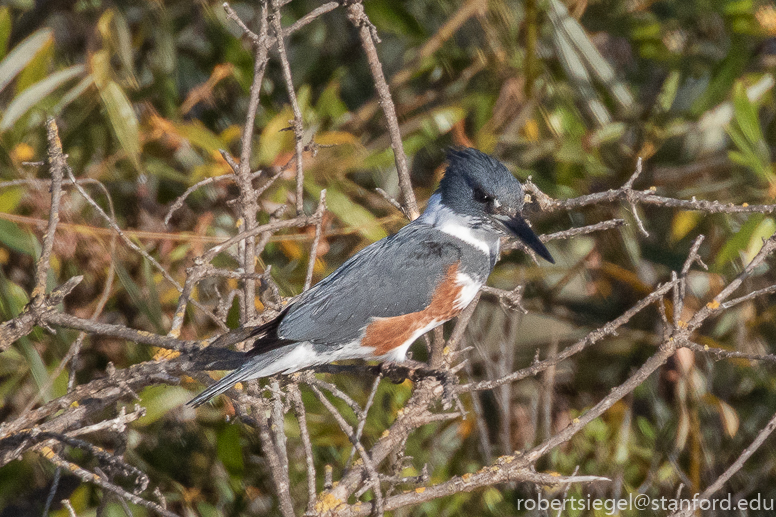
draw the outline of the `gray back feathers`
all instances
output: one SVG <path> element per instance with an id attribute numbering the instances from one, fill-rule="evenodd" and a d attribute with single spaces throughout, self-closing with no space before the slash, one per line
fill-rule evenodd
<path id="1" fill-rule="evenodd" d="M 421 311 L 426 308 L 449 266 L 463 260 L 471 270 L 470 274 L 484 279 L 490 272 L 489 258 L 474 248 L 425 224 L 414 221 L 396 234 L 372 244 L 355 255 L 332 274 L 302 295 L 290 308 L 280 324 L 278 334 L 280 338 L 298 341 L 308 341 L 315 344 L 342 344 L 355 341 L 372 318 L 388 318 Z"/>

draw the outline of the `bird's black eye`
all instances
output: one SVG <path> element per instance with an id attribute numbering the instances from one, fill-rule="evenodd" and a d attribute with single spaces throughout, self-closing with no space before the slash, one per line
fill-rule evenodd
<path id="1" fill-rule="evenodd" d="M 480 203 L 490 203 L 493 199 L 493 197 L 487 194 L 479 187 L 475 187 L 473 191 L 474 193 L 474 200 Z"/>

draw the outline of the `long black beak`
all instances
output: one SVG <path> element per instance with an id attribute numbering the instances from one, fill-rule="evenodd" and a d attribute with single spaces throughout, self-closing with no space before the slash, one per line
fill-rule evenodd
<path id="1" fill-rule="evenodd" d="M 526 245 L 544 259 L 553 264 L 555 262 L 548 250 L 536 234 L 519 213 L 513 217 L 498 217 L 499 221 L 505 226 L 507 230 L 522 241 Z"/>

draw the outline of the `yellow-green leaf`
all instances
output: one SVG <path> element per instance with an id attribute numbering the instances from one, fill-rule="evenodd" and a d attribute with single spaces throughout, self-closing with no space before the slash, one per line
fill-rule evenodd
<path id="1" fill-rule="evenodd" d="M 11 35 L 12 25 L 10 11 L 9 7 L 2 7 L 0 10 L 0 59 L 5 57 L 9 40 Z"/>
<path id="2" fill-rule="evenodd" d="M 134 425 L 141 426 L 146 426 L 156 421 L 164 416 L 171 410 L 180 406 L 188 401 L 191 397 L 191 393 L 184 388 L 177 386 L 153 386 L 145 389 L 140 392 L 140 404 L 146 408 L 146 415 L 137 420 Z"/>
<path id="3" fill-rule="evenodd" d="M 4 131 L 10 129 L 16 121 L 24 115 L 32 108 L 37 105 L 46 97 L 63 84 L 80 75 L 84 72 L 84 65 L 75 65 L 66 69 L 54 73 L 26 89 L 11 102 L 3 115 L 0 125 L 0 131 Z"/>
<path id="4" fill-rule="evenodd" d="M 752 243 L 752 236 L 760 224 L 764 219 L 761 214 L 753 214 L 738 230 L 736 233 L 729 238 L 715 259 L 715 266 L 718 268 L 739 257 L 739 253 Z"/>
<path id="5" fill-rule="evenodd" d="M 118 84 L 109 79 L 100 90 L 100 94 L 116 137 L 125 152 L 136 168 L 140 170 L 140 162 L 139 157 L 141 149 L 139 135 L 139 125 L 137 117 L 127 96 Z"/>
<path id="6" fill-rule="evenodd" d="M 121 79 L 127 79 L 133 87 L 136 87 L 136 82 L 133 71 L 134 58 L 133 54 L 131 33 L 126 19 L 120 11 L 108 9 L 101 17 L 97 25 L 99 31 L 103 39 L 104 43 L 109 49 L 111 54 L 117 55 L 124 73 Z"/>
<path id="7" fill-rule="evenodd" d="M 755 229 L 750 238 L 745 254 L 745 263 L 749 263 L 760 250 L 762 248 L 764 239 L 768 238 L 776 232 L 776 223 L 773 218 L 767 217 Z"/>
<path id="8" fill-rule="evenodd" d="M 53 31 L 50 29 L 41 29 L 28 37 L 13 49 L 0 63 L 0 92 L 30 63 L 44 46 L 53 42 Z"/>
<path id="9" fill-rule="evenodd" d="M 25 188 L 19 187 L 17 188 L 7 188 L 0 192 L 0 212 L 9 213 L 13 213 L 17 208 L 26 191 Z"/>
<path id="10" fill-rule="evenodd" d="M 270 164 L 274 162 L 276 157 L 284 150 L 289 150 L 293 149 L 294 143 L 294 135 L 293 131 L 283 131 L 288 128 L 293 117 L 293 113 L 288 106 L 266 124 L 261 134 L 259 150 L 259 162 L 263 164 Z"/>
<path id="11" fill-rule="evenodd" d="M 704 215 L 700 212 L 694 211 L 683 211 L 678 213 L 673 217 L 671 232 L 671 240 L 675 242 L 679 241 L 695 228 L 702 219 Z"/>
<path id="12" fill-rule="evenodd" d="M 216 134 L 211 131 L 200 121 L 191 121 L 193 122 L 175 124 L 176 129 L 182 137 L 189 141 L 193 145 L 200 148 L 208 153 L 218 152 L 217 150 L 228 146 Z"/>
<path id="13" fill-rule="evenodd" d="M 20 94 L 34 84 L 46 78 L 52 68 L 55 50 L 54 42 L 53 38 L 46 42 L 20 73 L 16 80 L 15 89 L 16 96 Z"/>
<path id="14" fill-rule="evenodd" d="M 327 208 L 343 222 L 349 227 L 354 228 L 359 234 L 372 241 L 376 241 L 387 236 L 387 232 L 383 229 L 375 215 L 357 203 L 352 200 L 340 190 L 337 185 L 327 185 L 326 202 Z M 305 188 L 312 197 L 318 199 L 320 195 L 321 187 L 311 182 L 305 182 Z"/>

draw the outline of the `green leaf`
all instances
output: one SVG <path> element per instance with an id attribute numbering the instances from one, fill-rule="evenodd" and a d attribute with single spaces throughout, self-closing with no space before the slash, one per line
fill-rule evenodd
<path id="1" fill-rule="evenodd" d="M 744 69 L 751 61 L 751 50 L 741 41 L 734 39 L 733 43 L 726 56 L 712 78 L 707 88 L 693 103 L 691 109 L 693 115 L 699 117 L 728 97 L 731 88 L 737 79 L 741 76 Z"/>
<path id="2" fill-rule="evenodd" d="M 120 11 L 112 9 L 107 9 L 100 18 L 97 24 L 97 28 L 102 36 L 104 46 L 112 55 L 116 55 L 120 63 L 120 75 L 122 79 L 128 81 L 134 88 L 137 84 L 134 74 L 134 58 L 131 33 L 126 19 Z"/>
<path id="3" fill-rule="evenodd" d="M 11 281 L 3 274 L 2 269 L 0 269 L 0 318 L 4 318 L 9 320 L 19 315 L 25 306 L 29 301 L 28 293 L 19 285 Z"/>
<path id="4" fill-rule="evenodd" d="M 52 109 L 53 114 L 56 115 L 60 113 L 66 107 L 72 102 L 79 98 L 85 92 L 94 85 L 94 79 L 89 75 L 87 75 L 65 93 L 58 102 Z"/>
<path id="5" fill-rule="evenodd" d="M 38 388 L 41 389 L 47 384 L 49 376 L 48 371 L 38 351 L 27 336 L 16 341 L 27 361 L 27 364 Z M 46 403 L 52 399 L 50 386 L 43 394 L 43 399 Z"/>
<path id="6" fill-rule="evenodd" d="M 765 240 L 772 236 L 776 230 L 776 222 L 773 218 L 767 217 L 758 225 L 752 233 L 747 246 L 744 260 L 748 264 L 761 249 Z"/>
<path id="7" fill-rule="evenodd" d="M 0 212 L 8 213 L 12 213 L 16 210 L 25 194 L 25 188 L 20 187 L 16 188 L 9 188 L 2 192 L 0 192 Z"/>
<path id="8" fill-rule="evenodd" d="M 746 221 L 741 227 L 725 244 L 717 256 L 715 262 L 715 266 L 719 269 L 731 261 L 739 258 L 739 252 L 747 248 L 754 233 L 765 216 L 761 214 L 755 214 Z"/>
<path id="9" fill-rule="evenodd" d="M 5 131 L 11 128 L 15 122 L 60 86 L 83 73 L 84 69 L 84 65 L 76 65 L 52 74 L 26 89 L 12 101 L 6 110 L 0 123 L 0 131 Z"/>
<path id="10" fill-rule="evenodd" d="M 663 83 L 661 90 L 657 98 L 657 104 L 663 112 L 667 112 L 673 104 L 677 94 L 680 83 L 681 73 L 677 70 L 673 70 Z"/>
<path id="11" fill-rule="evenodd" d="M 238 475 L 242 473 L 244 469 L 244 465 L 242 448 L 240 444 L 240 427 L 237 425 L 226 425 L 223 429 L 217 436 L 217 453 L 218 457 L 230 473 L 234 475 Z"/>
<path id="12" fill-rule="evenodd" d="M 772 176 L 770 165 L 770 155 L 766 145 L 764 139 L 753 141 L 745 134 L 740 124 L 736 123 L 729 126 L 725 129 L 739 152 L 730 151 L 729 156 L 731 160 L 750 169 L 763 179 L 771 182 Z"/>
<path id="13" fill-rule="evenodd" d="M 53 31 L 50 29 L 41 29 L 28 37 L 13 49 L 0 63 L 0 92 L 32 61 L 40 50 L 45 46 L 53 42 Z"/>
<path id="14" fill-rule="evenodd" d="M 318 101 L 314 109 L 318 116 L 325 119 L 329 118 L 336 128 L 348 114 L 348 110 L 347 105 L 341 100 L 341 85 L 339 79 L 335 79 L 329 83 L 319 96 Z"/>
<path id="15" fill-rule="evenodd" d="M 724 14 L 728 16 L 741 16 L 752 15 L 754 10 L 753 2 L 750 0 L 735 0 L 737 1 L 726 2 L 724 6 Z"/>
<path id="16" fill-rule="evenodd" d="M 391 32 L 400 35 L 412 36 L 418 38 L 422 38 L 426 35 L 423 27 L 413 15 L 407 9 L 396 2 L 389 0 L 373 0 L 364 4 L 364 8 L 368 17 L 380 32 Z"/>
<path id="17" fill-rule="evenodd" d="M 736 147 L 738 151 L 729 150 L 729 158 L 736 163 L 748 168 L 759 175 L 763 174 L 763 164 L 752 146 L 740 130 L 740 129 L 734 126 L 728 126 L 727 132 Z"/>
<path id="18" fill-rule="evenodd" d="M 186 403 L 191 397 L 191 393 L 184 388 L 177 386 L 153 386 L 145 389 L 139 393 L 140 399 L 140 405 L 146 408 L 146 414 L 135 422 L 133 425 L 140 426 L 146 426 L 158 420 L 166 415 L 169 411 L 178 407 Z"/>
<path id="19" fill-rule="evenodd" d="M 12 25 L 10 11 L 9 7 L 2 7 L 0 10 L 0 59 L 5 57 L 9 40 L 11 35 Z"/>
<path id="20" fill-rule="evenodd" d="M 656 433 L 655 429 L 650 421 L 646 418 L 642 416 L 638 416 L 636 419 L 637 426 L 641 432 L 649 441 L 653 441 L 656 437 Z"/>
<path id="21" fill-rule="evenodd" d="M 491 487 L 484 491 L 483 496 L 483 500 L 491 512 L 497 512 L 497 505 L 503 501 L 504 499 L 502 492 L 498 489 Z"/>
<path id="22" fill-rule="evenodd" d="M 136 115 L 128 98 L 120 86 L 112 80 L 108 80 L 100 90 L 100 94 L 111 124 L 117 139 L 136 169 L 140 170 L 140 154 L 141 148 L 139 134 L 139 125 Z"/>
<path id="23" fill-rule="evenodd" d="M 190 122 L 175 124 L 175 127 L 179 134 L 187 140 L 193 145 L 209 153 L 218 152 L 219 149 L 227 147 L 223 141 L 200 121 L 194 121 Z"/>
<path id="24" fill-rule="evenodd" d="M 763 140 L 763 134 L 760 125 L 757 109 L 749 99 L 745 88 L 741 81 L 737 81 L 734 87 L 733 96 L 733 100 L 735 120 L 749 142 L 754 144 Z"/>
<path id="25" fill-rule="evenodd" d="M 35 255 L 35 248 L 32 241 L 31 235 L 21 229 L 13 222 L 2 219 L 0 219 L 0 243 L 12 249 L 25 254 L 31 255 Z"/>
<path id="26" fill-rule="evenodd" d="M 360 205 L 356 203 L 340 190 L 337 185 L 332 184 L 327 187 L 326 200 L 327 208 L 343 222 L 348 226 L 357 230 L 359 234 L 372 241 L 377 241 L 387 236 L 387 232 L 383 229 L 376 216 Z M 318 199 L 322 188 L 311 182 L 305 182 L 305 188 L 312 197 Z"/>
<path id="27" fill-rule="evenodd" d="M 36 83 L 43 80 L 49 75 L 55 55 L 55 51 L 54 40 L 52 39 L 44 44 L 44 45 L 17 77 L 15 87 L 15 92 L 17 96 Z"/>

